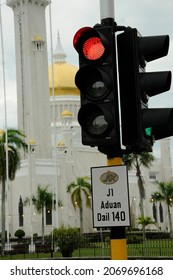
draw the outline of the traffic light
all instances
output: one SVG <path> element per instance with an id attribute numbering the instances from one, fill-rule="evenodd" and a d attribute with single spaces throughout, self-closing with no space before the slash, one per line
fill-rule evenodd
<path id="1" fill-rule="evenodd" d="M 121 116 L 122 136 L 122 144 L 134 152 L 140 153 L 142 151 L 152 151 L 152 147 L 154 140 L 161 139 L 173 135 L 173 109 L 169 108 L 155 109 L 157 108 L 149 109 L 148 106 L 148 98 L 169 90 L 171 83 L 171 71 L 157 72 L 145 72 L 146 63 L 157 59 L 167 55 L 169 47 L 169 35 L 143 37 L 138 33 L 137 29 L 128 28 L 126 31 L 117 36 L 118 60 L 120 95 Z"/>
<path id="2" fill-rule="evenodd" d="M 75 77 L 75 82 L 80 91 L 81 106 L 78 115 L 78 121 L 81 126 L 82 134 L 82 144 L 90 146 L 97 146 L 100 151 L 106 154 L 109 154 L 119 147 L 120 143 L 119 130 L 118 96 L 117 85 L 116 60 L 115 41 L 115 37 L 113 27 L 101 25 L 98 24 L 93 27 L 83 27 L 76 32 L 73 42 L 75 48 L 79 55 L 79 69 Z"/>

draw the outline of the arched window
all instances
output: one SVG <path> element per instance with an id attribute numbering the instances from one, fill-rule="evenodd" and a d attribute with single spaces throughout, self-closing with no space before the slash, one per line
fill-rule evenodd
<path id="1" fill-rule="evenodd" d="M 157 221 L 157 211 L 155 203 L 153 203 L 153 217 L 155 221 L 156 223 Z"/>
<path id="2" fill-rule="evenodd" d="M 51 207 L 46 207 L 46 225 L 52 225 L 52 209 L 49 208 Z"/>
<path id="3" fill-rule="evenodd" d="M 164 221 L 163 212 L 163 208 L 161 203 L 160 202 L 159 208 L 160 222 L 163 223 Z"/>
<path id="4" fill-rule="evenodd" d="M 19 220 L 19 227 L 23 227 L 24 223 L 23 207 L 23 203 L 22 198 L 20 195 L 18 208 Z"/>

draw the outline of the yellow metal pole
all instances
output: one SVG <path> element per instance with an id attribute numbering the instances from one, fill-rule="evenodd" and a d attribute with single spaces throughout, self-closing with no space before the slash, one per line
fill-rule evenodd
<path id="1" fill-rule="evenodd" d="M 111 230 L 110 242 L 111 260 L 127 260 L 127 246 L 125 234 L 125 227 L 112 227 Z M 114 157 L 116 158 L 108 158 L 107 161 L 107 166 L 120 165 L 122 165 L 122 158 L 118 157 Z"/>
<path id="2" fill-rule="evenodd" d="M 122 158 L 118 157 L 113 157 L 115 158 L 108 158 L 107 161 L 107 166 L 118 165 L 122 165 Z"/>

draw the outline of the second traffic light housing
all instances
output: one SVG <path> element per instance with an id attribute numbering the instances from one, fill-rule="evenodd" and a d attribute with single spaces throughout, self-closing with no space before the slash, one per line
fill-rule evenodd
<path id="1" fill-rule="evenodd" d="M 142 37 L 138 32 L 137 29 L 132 29 L 130 28 L 117 36 L 118 56 L 119 77 L 120 91 L 121 116 L 122 134 L 122 142 L 125 147 L 133 152 L 139 153 L 142 151 L 151 151 L 154 140 L 161 139 L 173 135 L 173 109 L 148 109 L 148 98 L 169 90 L 171 83 L 171 71 L 159 72 L 145 72 L 146 63 L 164 56 L 167 55 L 169 46 L 169 35 L 159 36 Z"/>
<path id="2" fill-rule="evenodd" d="M 113 27 L 109 26 L 97 25 L 92 28 L 90 27 L 85 27 L 78 30 L 74 37 L 74 46 L 79 55 L 79 69 L 75 78 L 75 82 L 80 91 L 81 106 L 78 115 L 78 121 L 81 126 L 82 136 L 82 142 L 84 145 L 97 146 L 100 151 L 106 154 L 111 153 L 115 148 L 119 146 L 119 122 L 118 99 L 116 63 L 115 38 Z"/>

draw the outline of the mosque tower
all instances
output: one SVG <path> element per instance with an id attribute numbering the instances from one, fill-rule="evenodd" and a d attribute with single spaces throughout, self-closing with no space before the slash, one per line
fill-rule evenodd
<path id="1" fill-rule="evenodd" d="M 7 0 L 7 5 L 13 9 L 14 15 L 15 37 L 16 63 L 17 87 L 17 101 L 18 123 L 18 128 L 26 135 L 28 144 L 31 139 L 35 141 L 37 145 L 36 153 L 36 157 L 41 159 L 42 158 L 46 159 L 51 157 L 51 132 L 50 109 L 48 78 L 48 66 L 47 55 L 46 34 L 45 11 L 46 6 L 50 3 L 46 0 L 32 0 L 28 1 L 14 0 Z"/>

